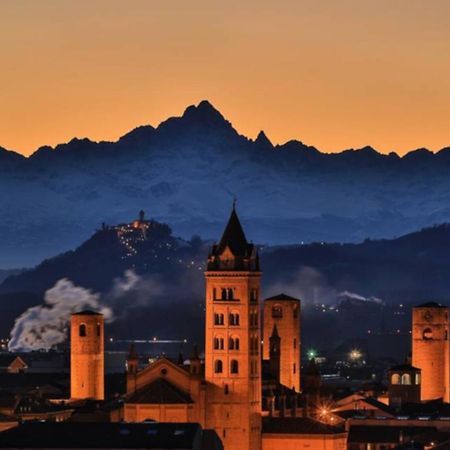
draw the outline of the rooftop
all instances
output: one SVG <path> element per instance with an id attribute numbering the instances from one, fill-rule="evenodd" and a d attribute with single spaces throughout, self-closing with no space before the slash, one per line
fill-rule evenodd
<path id="1" fill-rule="evenodd" d="M 71 314 L 74 315 L 97 315 L 101 316 L 102 315 L 101 313 L 90 310 L 85 310 Z"/>
<path id="2" fill-rule="evenodd" d="M 191 423 L 103 423 L 78 422 L 25 422 L 18 427 L 8 430 L 0 434 L 0 448 L 91 448 L 138 449 L 142 448 L 149 449 L 192 449 L 202 430 L 199 424 Z"/>
<path id="3" fill-rule="evenodd" d="M 283 418 L 267 418 L 263 419 L 263 433 L 276 434 L 321 434 L 319 435 L 328 434 L 336 434 L 345 433 L 344 429 L 338 427 L 330 426 L 309 418 L 299 417 L 285 417 Z"/>
<path id="4" fill-rule="evenodd" d="M 265 299 L 265 301 L 275 300 L 290 301 L 301 301 L 298 299 L 283 293 L 276 295 Z"/>

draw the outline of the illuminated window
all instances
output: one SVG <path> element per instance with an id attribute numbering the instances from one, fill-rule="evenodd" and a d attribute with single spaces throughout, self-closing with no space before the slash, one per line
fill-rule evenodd
<path id="1" fill-rule="evenodd" d="M 282 308 L 280 305 L 276 305 L 272 307 L 272 317 L 275 318 L 281 318 L 283 317 Z"/>
<path id="2" fill-rule="evenodd" d="M 238 361 L 236 360 L 231 360 L 231 364 L 230 369 L 231 374 L 238 374 Z"/>
<path id="3" fill-rule="evenodd" d="M 411 378 L 410 374 L 403 374 L 401 378 L 401 384 L 406 385 L 410 385 L 411 383 Z"/>
<path id="4" fill-rule="evenodd" d="M 216 360 L 215 363 L 215 373 L 222 373 L 223 371 L 223 364 L 221 360 Z"/>
<path id="5" fill-rule="evenodd" d="M 400 375 L 396 373 L 394 373 L 391 377 L 391 384 L 396 385 L 400 384 Z"/>
<path id="6" fill-rule="evenodd" d="M 433 337 L 433 333 L 431 328 L 425 328 L 423 331 L 423 336 L 422 336 L 424 340 L 431 340 Z"/>
<path id="7" fill-rule="evenodd" d="M 418 373 L 416 374 L 415 375 L 415 384 L 418 385 L 420 384 L 420 374 Z"/>
<path id="8" fill-rule="evenodd" d="M 86 325 L 84 324 L 80 324 L 79 329 L 79 336 L 81 337 L 85 337 L 86 335 Z"/>

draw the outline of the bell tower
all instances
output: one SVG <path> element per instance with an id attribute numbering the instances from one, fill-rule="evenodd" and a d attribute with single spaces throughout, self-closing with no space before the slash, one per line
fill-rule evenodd
<path id="1" fill-rule="evenodd" d="M 220 242 L 212 247 L 208 259 L 206 276 L 206 309 L 205 376 L 209 390 L 207 398 L 208 406 L 206 428 L 214 428 L 224 444 L 225 450 L 261 450 L 261 376 L 259 314 L 260 280 L 259 260 L 256 248 L 247 241 L 234 206 Z"/>
<path id="2" fill-rule="evenodd" d="M 412 364 L 421 370 L 421 400 L 424 401 L 441 398 L 446 402 L 450 402 L 449 387 L 449 335 L 449 308 L 434 302 L 429 302 L 413 308 L 412 335 Z"/>
<path id="3" fill-rule="evenodd" d="M 102 314 L 91 311 L 83 311 L 78 313 L 72 314 L 71 319 L 71 399 L 87 399 L 104 400 L 104 318 Z"/>

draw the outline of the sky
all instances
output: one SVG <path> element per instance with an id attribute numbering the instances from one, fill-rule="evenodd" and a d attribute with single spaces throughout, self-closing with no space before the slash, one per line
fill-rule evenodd
<path id="1" fill-rule="evenodd" d="M 180 115 L 188 105 L 207 99 L 228 118 L 239 132 L 253 138 L 262 128 L 274 144 L 296 138 L 327 153 L 370 145 L 382 152 L 396 151 L 402 154 L 411 149 L 426 147 L 434 151 L 450 145 L 450 0 L 123 0 L 1 0 L 0 8 L 0 146 L 28 155 L 42 145 L 55 145 L 75 137 L 88 137 L 94 140 L 114 140 L 140 124 L 156 125 L 170 116 Z"/>

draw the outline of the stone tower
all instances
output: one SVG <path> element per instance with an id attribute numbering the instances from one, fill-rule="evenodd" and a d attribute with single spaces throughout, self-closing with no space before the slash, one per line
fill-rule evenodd
<path id="1" fill-rule="evenodd" d="M 430 302 L 413 308 L 412 329 L 412 365 L 417 368 L 421 369 L 421 400 L 423 401 L 442 398 L 449 403 L 449 346 L 448 341 L 449 319 L 449 308 L 433 302 Z"/>
<path id="2" fill-rule="evenodd" d="M 300 300 L 283 294 L 268 298 L 264 302 L 264 318 L 263 357 L 265 360 L 269 359 L 270 345 L 270 336 L 275 325 L 281 340 L 280 347 L 280 383 L 289 388 L 293 388 L 296 392 L 300 392 L 300 363 L 301 353 L 300 330 Z"/>
<path id="3" fill-rule="evenodd" d="M 104 318 L 102 314 L 91 311 L 83 311 L 71 315 L 71 399 L 87 399 L 104 400 Z"/>
<path id="4" fill-rule="evenodd" d="M 208 260 L 206 278 L 205 378 L 208 384 L 207 409 L 207 419 L 206 428 L 214 428 L 223 441 L 225 450 L 261 450 L 261 370 L 260 353 L 259 306 L 260 276 L 259 260 L 256 248 L 247 241 L 234 207 L 220 242 L 212 247 Z"/>

